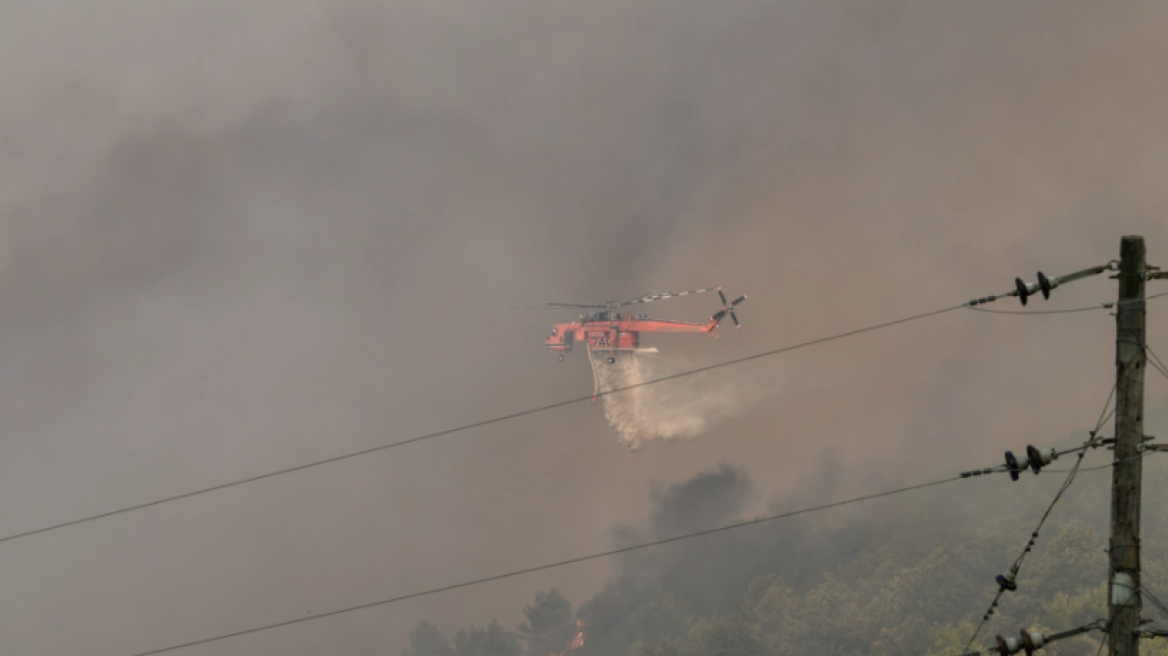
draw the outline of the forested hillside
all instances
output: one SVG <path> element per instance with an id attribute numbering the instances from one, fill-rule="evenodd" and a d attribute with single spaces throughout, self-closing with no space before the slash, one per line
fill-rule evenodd
<path id="1" fill-rule="evenodd" d="M 750 656 L 756 654 L 825 654 L 833 656 L 953 656 L 959 654 L 996 590 L 994 576 L 1009 569 L 1075 459 L 1066 455 L 1037 477 L 1027 472 L 1017 483 L 1000 474 L 853 506 L 830 529 L 798 517 L 629 554 L 618 562 L 618 573 L 597 596 L 577 606 L 554 590 L 539 593 L 523 611 L 527 621 L 514 629 L 493 623 L 445 632 L 425 621 L 414 630 L 403 656 L 546 656 L 569 651 L 580 621 L 586 638 L 573 656 Z M 1016 635 L 1020 627 L 1057 631 L 1106 617 L 1107 535 L 1110 469 L 1087 470 L 1108 463 L 1111 452 L 1100 449 L 1087 453 L 1084 468 L 1052 514 L 1019 576 L 1019 591 L 1007 594 L 983 636 Z M 725 465 L 659 493 L 649 527 L 613 531 L 617 546 L 738 521 L 752 487 L 740 469 Z M 1144 588 L 1168 601 L 1168 522 L 1161 503 L 1168 493 L 1168 456 L 1152 455 L 1144 462 Z M 1043 654 L 1089 656 L 1098 652 L 1101 635 L 1094 633 L 1048 646 Z M 1168 402 L 1150 406 L 1145 433 L 1168 438 Z M 1143 643 L 1148 656 L 1168 656 L 1168 646 L 1161 640 Z M 1145 601 L 1144 616 L 1168 626 L 1168 617 Z M 906 471 L 887 487 L 917 482 L 920 475 Z M 1086 433 L 1069 436 L 1058 447 L 1082 443 Z M 822 480 L 826 472 L 816 471 L 808 480 Z"/>

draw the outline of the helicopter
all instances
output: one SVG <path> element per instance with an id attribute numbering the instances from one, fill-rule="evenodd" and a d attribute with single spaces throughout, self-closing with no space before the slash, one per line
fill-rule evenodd
<path id="1" fill-rule="evenodd" d="M 548 303 L 542 307 L 548 309 L 587 309 L 593 311 L 580 315 L 576 321 L 554 324 L 544 346 L 557 355 L 557 360 L 562 362 L 577 343 L 587 348 L 590 354 L 595 351 L 608 353 L 605 362 L 609 365 L 617 364 L 617 352 L 657 352 L 652 348 L 641 348 L 640 339 L 642 333 L 709 333 L 716 338 L 718 325 L 728 315 L 738 329 L 741 325 L 734 308 L 747 299 L 745 294 L 729 302 L 720 286 L 681 292 L 649 293 L 627 301 L 598 304 Z M 709 323 L 696 323 L 672 320 L 652 319 L 647 315 L 620 311 L 624 308 L 667 299 L 715 291 L 721 299 L 722 308 L 711 317 Z M 594 404 L 599 393 L 600 377 L 594 370 Z"/>

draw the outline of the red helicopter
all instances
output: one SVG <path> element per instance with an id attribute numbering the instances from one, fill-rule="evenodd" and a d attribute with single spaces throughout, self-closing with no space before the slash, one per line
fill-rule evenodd
<path id="1" fill-rule="evenodd" d="M 567 354 L 577 342 L 585 346 L 591 351 L 608 351 L 607 364 L 615 364 L 617 352 L 633 352 L 656 349 L 640 349 L 640 335 L 644 332 L 673 333 L 710 333 L 717 338 L 716 328 L 723 318 L 729 314 L 737 329 L 742 327 L 733 309 L 747 298 L 744 294 L 731 302 L 727 300 L 720 287 L 673 293 L 649 293 L 625 302 L 607 302 L 603 304 L 582 304 L 548 303 L 543 308 L 579 308 L 596 310 L 582 315 L 575 322 L 555 324 L 545 344 L 549 350 L 557 353 L 557 359 L 562 362 Z M 620 313 L 619 308 L 712 291 L 718 292 L 723 308 L 713 315 L 709 323 L 703 324 L 669 320 L 650 319 L 646 314 Z M 599 378 L 596 376 L 593 405 L 599 392 Z"/>

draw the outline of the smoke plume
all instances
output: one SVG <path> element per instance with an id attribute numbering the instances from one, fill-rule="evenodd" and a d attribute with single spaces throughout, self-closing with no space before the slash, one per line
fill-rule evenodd
<path id="1" fill-rule="evenodd" d="M 554 316 L 505 309 L 545 301 L 579 302 L 717 285 L 749 296 L 741 329 L 719 339 L 652 339 L 662 354 L 633 380 L 736 358 L 1005 291 L 1016 277 L 1071 272 L 1115 258 L 1122 234 L 1145 234 L 1152 264 L 1168 261 L 1167 3 L 1057 0 L 924 3 L 899 0 L 672 0 L 561 2 L 542 0 L 170 0 L 0 2 L 0 417 L 0 534 L 13 534 L 588 395 L 594 381 L 583 358 L 560 367 L 542 345 Z M 655 508 L 648 481 L 682 482 L 724 460 L 743 471 L 758 492 L 731 516 L 749 516 L 775 497 L 808 503 L 897 486 L 996 462 L 1001 454 L 1093 423 L 1114 379 L 1114 321 L 1106 312 L 1018 317 L 960 312 L 647 388 L 620 407 L 573 405 L 0 545 L 0 653 L 24 656 L 122 656 L 607 549 L 612 524 L 644 525 Z M 597 561 L 205 646 L 189 656 L 369 656 L 395 653 L 420 618 L 452 626 L 517 623 L 534 590 L 554 587 L 584 601 L 621 563 Z M 804 524 L 789 521 L 772 538 L 699 564 L 714 581 L 719 564 L 757 547 L 813 570 L 822 551 L 803 544 Z M 1060 288 L 1040 309 L 1087 305 L 1114 298 L 1114 282 L 1101 277 Z M 1149 341 L 1161 354 L 1166 307 L 1149 302 Z M 946 507 L 953 518 L 994 499 L 971 493 Z M 827 444 L 839 449 L 838 478 L 816 462 Z M 907 509 L 942 503 L 929 495 L 879 505 Z M 603 627 L 590 625 L 589 641 L 602 654 Z M 622 443 L 655 446 L 630 457 Z"/>
<path id="2" fill-rule="evenodd" d="M 664 354 L 647 350 L 620 353 L 612 365 L 607 362 L 609 354 L 602 350 L 590 350 L 589 355 L 599 392 L 626 390 L 603 396 L 605 417 L 623 445 L 635 451 L 652 441 L 673 441 L 699 438 L 724 421 L 742 416 L 762 401 L 779 393 L 781 387 L 770 377 L 753 380 L 749 377 L 720 375 L 718 371 L 703 372 L 645 385 L 699 368 L 693 360 L 681 354 Z"/>

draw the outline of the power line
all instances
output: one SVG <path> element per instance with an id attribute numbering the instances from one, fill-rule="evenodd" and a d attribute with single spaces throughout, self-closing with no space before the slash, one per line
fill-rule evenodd
<path id="1" fill-rule="evenodd" d="M 1106 631 L 1104 631 L 1101 636 L 1099 646 L 1098 645 L 1096 656 L 1101 656 L 1101 653 L 1107 641 L 1108 635 Z"/>
<path id="2" fill-rule="evenodd" d="M 1145 344 L 1144 348 L 1151 356 L 1151 360 L 1149 361 L 1156 370 L 1166 378 L 1168 378 L 1168 367 L 1164 363 L 1149 345 Z"/>
<path id="3" fill-rule="evenodd" d="M 1156 606 L 1158 610 L 1166 616 L 1168 616 L 1168 607 L 1162 602 L 1149 590 L 1145 586 L 1141 584 L 1140 592 L 1151 602 Z"/>
<path id="4" fill-rule="evenodd" d="M 1140 455 L 1113 461 L 1106 464 L 1093 467 L 1079 468 L 1078 473 L 1097 471 L 1105 469 L 1109 469 L 1123 462 L 1146 457 L 1151 453 L 1143 453 Z M 967 651 L 959 656 L 982 656 L 997 653 L 995 649 L 986 650 Z M 1065 470 L 1061 470 L 1043 468 L 1042 472 L 1069 472 L 1074 471 L 1074 468 Z M 1140 591 L 1150 598 L 1159 606 L 1159 600 L 1154 598 L 1150 591 L 1142 590 Z M 973 639 L 977 636 L 987 620 L 983 618 L 983 625 L 978 627 Z M 1106 628 L 1101 625 L 1095 628 L 1100 628 L 1104 633 L 1104 643 L 1106 640 Z M 965 649 L 968 650 L 973 640 L 971 639 L 970 643 L 967 643 Z M 1106 418 L 1098 424 L 1101 427 L 1106 420 Z M 1168 614 L 1168 607 L 1165 607 L 1164 613 Z M 990 473 L 996 473 L 1000 470 L 995 470 Z M 991 605 L 991 610 L 996 606 Z M 1105 619 L 1102 623 L 1106 624 Z M 1106 416 L 1110 417 L 1110 413 Z"/>
<path id="5" fill-rule="evenodd" d="M 1038 315 L 1061 314 L 1076 313 L 1108 309 L 1113 308 L 1115 304 L 1109 302 L 1094 306 L 1089 306 L 1074 308 L 1051 310 L 1024 310 L 1020 311 L 1004 310 L 1000 310 L 970 306 L 968 309 L 979 312 L 1009 315 Z"/>
<path id="6" fill-rule="evenodd" d="M 1118 357 L 1117 379 L 1104 405 L 1104 412 L 1115 396 L 1115 439 L 1104 440 L 1098 436 L 1098 431 L 1112 414 L 1102 415 L 1084 446 L 1091 448 L 1106 442 L 1113 442 L 1116 458 L 1111 465 L 1116 466 L 1112 490 L 1111 544 L 1114 549 L 1118 537 L 1138 545 L 1139 525 L 1139 465 L 1130 461 L 1143 457 L 1142 411 L 1144 383 L 1143 372 L 1138 370 L 1138 356 Z M 1168 372 L 1144 343 L 1144 318 L 1146 314 L 1144 280 L 1162 276 L 1149 274 L 1145 259 L 1143 237 L 1126 235 L 1121 242 L 1121 260 L 1112 260 L 1106 268 L 1118 272 L 1120 300 L 1102 304 L 1102 308 L 1117 307 L 1117 355 L 1131 350 L 1121 345 L 1126 340 L 1136 346 L 1146 362 L 1152 354 L 1151 365 L 1168 377 Z M 966 646 L 967 650 L 995 611 L 1004 592 L 1018 590 L 1016 579 L 1024 558 L 1033 549 L 1042 527 L 1057 503 L 1074 480 L 1086 453 L 1084 448 L 1009 573 L 995 577 L 999 587 L 994 598 Z M 1139 653 L 1128 632 L 1139 626 L 1138 605 L 1125 606 L 1113 598 L 1109 602 L 1110 620 L 1105 623 L 1114 653 Z M 1017 293 L 1025 307 L 1028 295 L 1039 291 L 1049 300 L 1050 291 L 1066 280 L 1077 279 L 1100 272 L 1102 268 L 1096 268 L 1049 281 L 1040 271 L 1037 284 L 1027 284 L 1016 278 Z M 1023 642 L 1005 640 L 998 635 L 996 651 L 1005 654 L 1019 652 L 1023 647 L 1028 655 L 1036 649 L 1024 631 Z M 1112 572 L 1116 578 L 1121 573 L 1139 580 L 1138 557 L 1133 566 L 1115 558 L 1113 551 L 1110 556 Z M 1074 308 L 1060 311 L 1005 312 L 1009 314 L 1048 314 L 1086 311 L 1099 308 Z M 1135 334 L 1134 341 L 1121 339 L 1125 332 Z M 1133 305 L 1140 314 L 1133 320 L 1129 307 Z M 1130 403 L 1138 403 L 1141 407 L 1133 411 Z M 1012 465 L 1013 457 L 1007 451 L 1007 459 Z M 1039 462 L 1034 468 L 1036 474 L 1042 466 Z M 1028 447 L 1028 456 L 1032 457 L 1032 447 Z M 1153 296 L 1162 298 L 1167 292 Z M 1104 641 L 1098 646 L 1101 654 Z M 1134 495 L 1129 489 L 1134 484 Z"/>
<path id="7" fill-rule="evenodd" d="M 1125 305 L 1134 301 L 1110 301 L 1091 306 L 1085 306 L 1073 308 L 1050 310 L 1023 310 L 1019 311 L 990 309 L 982 307 L 967 305 L 967 309 L 979 312 L 996 314 L 1028 316 L 1033 315 L 1061 314 L 1076 313 L 1111 309 L 1119 305 Z M 1148 296 L 1143 300 L 1148 300 L 1168 296 L 1168 292 Z"/>
<path id="8" fill-rule="evenodd" d="M 1020 638 L 999 638 L 999 642 L 997 647 L 967 652 L 959 656 L 991 656 L 1002 653 L 1016 653 L 1023 650 L 1029 655 L 1045 646 L 1057 641 L 1079 636 L 1092 630 L 1100 630 L 1103 634 L 1103 639 L 1096 656 L 1100 653 L 1107 637 L 1107 620 L 1098 620 L 1072 629 L 1051 634 L 1044 634 L 1032 631 L 1023 631 Z"/>
<path id="9" fill-rule="evenodd" d="M 1156 294 L 1146 296 L 1143 300 L 1150 300 L 1168 296 L 1168 292 L 1164 292 Z M 1121 301 L 1122 303 L 1127 301 Z"/>
<path id="10" fill-rule="evenodd" d="M 1113 467 L 1120 462 L 1125 462 L 1133 459 L 1146 457 L 1151 454 L 1145 453 L 1135 457 L 1110 462 L 1106 464 L 1093 467 L 1081 468 L 1078 469 L 1078 473 L 1097 471 Z M 1074 468 L 1068 469 L 1048 469 L 1044 468 L 1043 471 L 1050 473 L 1069 473 L 1075 470 Z"/>
<path id="11" fill-rule="evenodd" d="M 1164 368 L 1168 368 L 1154 351 L 1150 345 L 1145 344 L 1145 347 L 1150 353 L 1157 364 Z"/>
<path id="12" fill-rule="evenodd" d="M 1015 562 L 1011 570 L 1011 577 L 1016 576 L 1023 560 L 1033 547 L 1039 531 L 1055 507 L 1078 473 L 1109 469 L 1120 463 L 1147 457 L 1151 453 L 1146 453 L 1110 462 L 1096 467 L 1083 468 L 1079 467 L 1088 449 L 1097 448 L 1102 441 L 1097 434 L 1116 410 L 1112 409 L 1102 414 L 1084 447 L 1078 449 L 1078 459 L 1070 470 L 1042 469 L 1047 472 L 1066 472 L 1070 474 L 1048 507 L 1023 551 Z M 979 625 L 965 647 L 967 651 L 994 612 L 1006 588 L 1000 587 Z M 1109 407 L 1117 386 L 1113 386 L 1104 407 L 1104 411 Z M 1158 604 L 1159 600 L 1153 600 Z"/>
<path id="13" fill-rule="evenodd" d="M 508 414 L 349 453 L 226 483 L 69 521 L 0 538 L 1 543 L 28 537 L 210 493 L 390 449 L 529 416 L 598 398 L 718 369 L 737 365 L 852 336 L 943 314 L 962 308 L 963 304 L 870 326 L 767 351 L 610 390 Z"/>
<path id="14" fill-rule="evenodd" d="M 325 618 L 478 585 L 613 556 L 699 537 L 715 534 L 848 505 L 860 502 L 909 492 L 962 480 L 960 475 L 930 482 L 811 507 L 741 522 L 717 528 L 709 529 L 560 561 L 418 592 L 329 612 L 267 625 L 136 654 L 133 656 L 151 656 L 195 646 Z"/>
<path id="15" fill-rule="evenodd" d="M 187 648 L 344 614 L 475 586 L 617 555 L 775 521 L 923 489 L 967 479 L 961 475 L 934 481 L 834 502 L 681 535 L 513 571 L 413 593 L 324 613 L 271 624 L 139 653 L 133 656 L 154 656 Z M 1113 462 L 1106 465 L 1079 470 L 1084 471 L 1095 471 L 1115 466 Z M 996 470 L 991 473 L 1002 473 L 1006 470 Z"/>
<path id="16" fill-rule="evenodd" d="M 357 451 L 292 467 L 208 487 L 69 521 L 0 538 L 1 543 L 29 537 L 149 508 L 263 480 L 423 441 L 508 421 L 631 390 L 772 356 L 893 326 L 939 315 L 963 308 L 984 312 L 1015 314 L 1037 314 L 1033 311 L 1021 312 L 998 311 L 974 306 L 975 300 L 962 304 L 808 341 L 667 376 L 589 395 L 508 414 Z M 1014 294 L 1010 293 L 984 299 L 975 303 L 988 302 Z M 1147 297 L 1149 299 L 1168 296 L 1167 292 Z M 1102 305 L 1088 309 L 1105 309 Z"/>
<path id="17" fill-rule="evenodd" d="M 1088 449 L 1084 448 L 1079 453 L 1064 482 L 1043 515 L 1032 533 L 1025 547 L 1012 566 L 1007 575 L 998 577 L 999 587 L 987 610 L 963 650 L 968 651 L 993 614 L 1006 590 L 1018 588 L 1015 581 L 1026 555 L 1030 553 L 1037 540 L 1040 531 L 1055 507 L 1076 477 Z M 1089 434 L 1089 438 L 1084 447 L 1097 446 L 1099 439 L 1097 434 L 1111 414 L 1108 410 L 1118 387 L 1118 380 L 1111 389 L 1094 429 Z"/>

